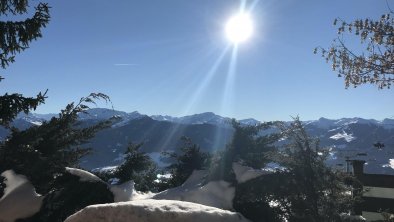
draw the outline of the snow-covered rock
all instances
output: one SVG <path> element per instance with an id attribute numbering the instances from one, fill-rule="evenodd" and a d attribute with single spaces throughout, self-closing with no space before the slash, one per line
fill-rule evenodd
<path id="1" fill-rule="evenodd" d="M 26 218 L 32 216 L 40 210 L 42 203 L 44 197 L 36 193 L 34 186 L 31 183 L 24 175 L 15 174 L 13 170 L 7 170 L 0 175 L 6 178 L 4 182 L 6 185 L 3 196 L 0 200 L 0 222 L 12 222 L 18 219 Z"/>
<path id="2" fill-rule="evenodd" d="M 233 170 L 236 176 L 236 179 L 238 183 L 243 183 L 247 181 L 258 177 L 264 175 L 268 174 L 272 174 L 273 172 L 274 171 L 265 169 L 259 170 L 257 170 L 250 167 L 244 166 L 238 163 L 233 162 Z"/>
<path id="3" fill-rule="evenodd" d="M 230 210 L 234 208 L 232 204 L 235 193 L 235 189 L 230 183 L 223 181 L 212 181 L 202 186 L 203 177 L 208 173 L 205 171 L 194 171 L 193 173 L 184 184 L 178 187 L 172 188 L 159 193 L 153 196 L 152 199 L 156 199 L 177 200 L 185 201 L 202 204 L 223 209 L 227 209 Z"/>
<path id="4" fill-rule="evenodd" d="M 123 202 L 119 203 L 94 205 L 89 206 L 69 217 L 64 222 L 110 222 L 114 221 L 119 222 L 128 222 L 130 221 L 137 222 L 200 222 L 204 221 L 209 222 L 244 222 L 249 221 L 241 215 L 237 213 L 220 209 L 189 202 L 170 200 L 141 200 L 137 201 Z"/>
<path id="5" fill-rule="evenodd" d="M 81 182 L 103 182 L 100 178 L 93 174 L 87 171 L 75 168 L 66 167 L 66 172 L 70 173 L 71 174 L 79 177 Z"/>
<path id="6" fill-rule="evenodd" d="M 342 221 L 347 222 L 347 221 L 352 222 L 359 222 L 366 221 L 366 219 L 360 215 L 352 215 L 344 213 L 341 213 L 340 216 Z"/>
<path id="7" fill-rule="evenodd" d="M 134 182 L 131 180 L 123 183 L 119 185 L 114 185 L 108 184 L 101 180 L 100 178 L 93 174 L 87 171 L 79 169 L 74 168 L 66 167 L 66 171 L 71 174 L 80 177 L 79 181 L 84 182 L 98 182 L 105 183 L 114 196 L 114 202 L 120 202 L 133 200 L 140 199 L 147 199 L 154 195 L 151 193 L 146 193 L 146 194 L 139 192 L 134 189 Z"/>
<path id="8" fill-rule="evenodd" d="M 119 185 L 111 185 L 110 190 L 114 195 L 114 202 L 130 201 L 132 198 L 133 192 L 135 191 L 134 188 L 134 182 L 132 181 L 128 181 L 124 183 Z"/>

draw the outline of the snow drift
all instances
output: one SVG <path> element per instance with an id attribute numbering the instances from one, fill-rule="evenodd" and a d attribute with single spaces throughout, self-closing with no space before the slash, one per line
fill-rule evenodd
<path id="1" fill-rule="evenodd" d="M 236 179 L 238 183 L 242 183 L 247 182 L 247 181 L 258 177 L 261 176 L 269 174 L 272 174 L 273 172 L 274 171 L 265 169 L 259 170 L 257 170 L 250 167 L 244 166 L 239 163 L 234 162 L 232 166 L 233 168 L 233 170 L 236 176 Z"/>
<path id="2" fill-rule="evenodd" d="M 232 201 L 234 197 L 235 193 L 235 189 L 230 183 L 223 181 L 212 181 L 202 186 L 203 178 L 207 172 L 202 170 L 200 171 L 195 170 L 189 178 L 181 186 L 169 189 L 159 193 L 153 196 L 152 199 L 178 200 L 191 202 L 219 208 L 229 210 L 233 209 L 232 205 Z"/>
<path id="3" fill-rule="evenodd" d="M 4 182 L 6 185 L 3 196 L 0 200 L 0 222 L 12 222 L 18 219 L 30 217 L 39 211 L 41 207 L 42 203 L 44 197 L 36 193 L 34 186 L 31 183 L 24 175 L 15 174 L 13 170 L 7 170 L 0 175 L 6 178 Z"/>

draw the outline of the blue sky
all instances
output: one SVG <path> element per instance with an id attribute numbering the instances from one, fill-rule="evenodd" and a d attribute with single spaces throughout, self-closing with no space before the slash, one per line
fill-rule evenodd
<path id="1" fill-rule="evenodd" d="M 162 114 L 180 116 L 210 111 L 225 116 L 239 118 L 255 118 L 259 120 L 287 120 L 298 114 L 304 121 L 321 117 L 333 118 L 356 117 L 381 119 L 394 117 L 394 90 L 379 90 L 374 86 L 366 85 L 345 90 L 343 79 L 337 78 L 323 58 L 312 53 L 316 46 L 328 47 L 336 36 L 336 30 L 332 23 L 336 16 L 348 21 L 358 18 L 378 18 L 387 11 L 386 0 L 333 0 L 327 1 L 305 0 L 272 0 L 246 1 L 246 8 L 256 3 L 250 13 L 254 21 L 254 33 L 251 39 L 239 45 L 235 57 L 231 46 L 224 34 L 224 27 L 228 18 L 239 10 L 240 1 L 232 0 L 119 0 L 115 1 L 93 0 L 50 1 L 52 21 L 43 32 L 43 38 L 32 43 L 31 48 L 16 56 L 16 62 L 3 72 L 5 77 L 0 92 L 17 92 L 32 96 L 49 88 L 47 103 L 40 106 L 37 113 L 56 113 L 68 103 L 92 92 L 103 92 L 110 96 L 115 109 L 130 112 L 136 110 L 145 114 Z M 231 65 L 232 58 L 236 63 Z"/>

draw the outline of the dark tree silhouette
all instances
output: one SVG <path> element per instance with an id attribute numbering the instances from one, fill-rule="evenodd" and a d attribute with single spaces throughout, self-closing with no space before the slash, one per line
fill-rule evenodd
<path id="1" fill-rule="evenodd" d="M 67 105 L 65 109 L 61 111 L 58 117 L 53 117 L 50 121 L 46 122 L 39 126 L 33 126 L 23 131 L 13 128 L 10 136 L 4 141 L 0 142 L 0 172 L 11 169 L 13 169 L 16 173 L 25 175 L 34 185 L 38 193 L 45 194 L 51 190 L 52 184 L 57 176 L 62 175 L 65 171 L 65 167 L 77 167 L 81 157 L 89 153 L 90 149 L 82 146 L 89 139 L 94 136 L 96 132 L 110 125 L 111 121 L 107 121 L 88 127 L 79 127 L 78 114 L 85 112 L 89 109 L 89 103 L 94 103 L 94 100 L 99 99 L 109 100 L 108 96 L 98 93 L 93 93 L 87 97 L 83 97 L 77 104 L 72 103 Z"/>
<path id="2" fill-rule="evenodd" d="M 285 211 L 288 216 L 289 221 L 340 221 L 340 214 L 349 212 L 352 208 L 354 199 L 350 194 L 350 188 L 346 186 L 345 181 L 353 179 L 350 176 L 340 172 L 335 171 L 326 165 L 325 161 L 329 154 L 328 150 L 320 147 L 318 140 L 309 136 L 300 120 L 297 118 L 288 126 L 284 125 L 280 127 L 284 135 L 288 140 L 288 142 L 277 155 L 275 161 L 286 169 L 278 175 L 285 178 L 282 189 L 276 194 L 279 194 L 277 200 L 280 206 L 284 207 Z"/>
<path id="3" fill-rule="evenodd" d="M 381 89 L 386 88 L 390 88 L 394 81 L 394 25 L 393 12 L 382 15 L 380 19 L 376 20 L 370 19 L 358 19 L 349 23 L 340 19 L 334 19 L 334 25 L 338 26 L 338 38 L 334 39 L 331 48 L 325 49 L 320 47 L 315 49 L 315 53 L 320 52 L 327 62 L 331 62 L 333 70 L 337 72 L 339 77 L 343 77 L 345 81 L 345 87 L 353 86 L 356 87 L 362 84 L 368 83 L 377 85 Z M 355 35 L 360 37 L 361 45 L 364 49 L 361 53 L 357 53 L 356 50 L 352 50 L 349 45 L 345 43 L 344 36 L 346 33 Z"/>
<path id="4" fill-rule="evenodd" d="M 381 149 L 385 147 L 385 144 L 380 142 L 377 142 L 373 144 L 374 147 L 378 149 Z"/>
<path id="5" fill-rule="evenodd" d="M 231 124 L 235 130 L 231 141 L 223 151 L 214 156 L 211 165 L 210 180 L 221 179 L 228 181 L 234 181 L 234 176 L 232 168 L 233 162 L 238 162 L 244 165 L 257 169 L 264 167 L 270 160 L 266 153 L 275 150 L 275 144 L 280 137 L 280 134 L 274 133 L 275 129 L 274 129 L 276 122 L 267 122 L 252 126 L 246 125 L 242 125 L 234 119 Z"/>
<path id="6" fill-rule="evenodd" d="M 236 185 L 236 192 L 233 202 L 235 210 L 241 213 L 250 220 L 258 222 L 265 221 L 341 221 L 340 213 L 346 213 L 350 211 L 353 205 L 353 198 L 349 193 L 350 189 L 345 184 L 346 179 L 351 180 L 347 175 L 334 171 L 325 164 L 325 160 L 328 154 L 327 150 L 319 147 L 318 141 L 308 136 L 301 122 L 297 117 L 294 122 L 289 125 L 282 123 L 277 123 L 278 128 L 280 129 L 282 138 L 286 138 L 283 145 L 278 149 L 271 152 L 269 156 L 271 161 L 277 163 L 281 168 L 273 172 Z"/>
<path id="7" fill-rule="evenodd" d="M 35 8 L 35 12 L 33 16 L 22 21 L 0 21 L 0 54 L 1 68 L 4 69 L 15 61 L 15 55 L 27 49 L 32 41 L 42 37 L 42 28 L 46 27 L 50 19 L 49 9 L 50 7 L 45 3 L 39 2 Z M 40 93 L 35 97 L 25 97 L 18 93 L 5 94 L 0 97 L 0 125 L 7 126 L 15 117 L 20 112 L 28 113 L 31 109 L 35 110 L 39 104 L 43 103 L 46 97 L 46 93 Z M 0 0 L 0 16 L 6 18 L 19 15 L 27 14 L 29 7 L 28 0 Z M 0 75 L 0 81 L 4 78 Z"/>
<path id="8" fill-rule="evenodd" d="M 171 153 L 167 152 L 163 153 L 163 155 L 173 160 L 175 162 L 167 167 L 167 169 L 171 174 L 171 178 L 165 181 L 165 185 L 163 185 L 162 189 L 167 188 L 179 186 L 183 184 L 187 180 L 194 170 L 203 170 L 208 168 L 211 156 L 209 153 L 203 152 L 200 150 L 200 146 L 194 144 L 190 138 L 186 137 L 182 137 L 183 145 L 180 149 L 181 153 L 174 153 L 176 152 Z"/>
<path id="9" fill-rule="evenodd" d="M 42 37 L 41 31 L 48 23 L 50 19 L 49 6 L 45 3 L 40 2 L 35 8 L 35 12 L 33 16 L 22 21 L 0 21 L 0 55 L 1 67 L 4 69 L 11 63 L 15 61 L 15 55 L 28 48 L 30 43 L 38 38 Z M 11 15 L 20 15 L 28 13 L 28 0 L 0 0 L 0 15 L 8 16 Z"/>
<path id="10" fill-rule="evenodd" d="M 124 154 L 124 161 L 121 165 L 116 168 L 115 172 L 111 176 L 119 179 L 119 184 L 132 180 L 135 184 L 136 190 L 145 192 L 154 190 L 155 185 L 154 181 L 157 175 L 157 167 L 154 161 L 145 153 L 140 150 L 142 143 L 136 144 L 131 143 L 127 148 Z"/>

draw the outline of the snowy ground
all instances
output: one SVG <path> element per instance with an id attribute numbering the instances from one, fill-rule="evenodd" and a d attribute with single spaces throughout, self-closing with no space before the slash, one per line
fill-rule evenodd
<path id="1" fill-rule="evenodd" d="M 217 181 L 211 181 L 205 184 L 202 184 L 207 173 L 206 171 L 194 171 L 193 173 L 183 185 L 158 193 L 142 193 L 135 190 L 133 180 L 119 185 L 106 184 L 114 195 L 114 201 L 121 203 L 116 203 L 100 205 L 94 205 L 87 207 L 67 220 L 69 222 L 88 221 L 115 221 L 119 222 L 126 221 L 142 222 L 167 221 L 213 221 L 248 221 L 239 214 L 226 210 L 234 210 L 232 205 L 235 192 L 235 188 L 229 183 L 221 180 Z M 12 222 L 19 218 L 26 218 L 38 212 L 42 203 L 43 197 L 37 194 L 32 184 L 22 175 L 17 175 L 12 171 L 6 171 L 2 174 L 6 179 L 5 183 L 6 185 L 5 194 L 0 200 L 0 222 Z M 259 176 L 272 173 L 272 171 L 262 170 L 256 170 L 234 162 L 233 167 L 238 183 L 242 183 Z M 71 174 L 79 177 L 81 182 L 104 182 L 99 178 L 93 174 L 84 170 L 66 167 L 66 171 Z"/>

